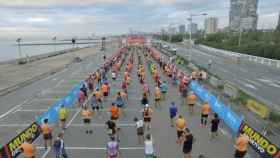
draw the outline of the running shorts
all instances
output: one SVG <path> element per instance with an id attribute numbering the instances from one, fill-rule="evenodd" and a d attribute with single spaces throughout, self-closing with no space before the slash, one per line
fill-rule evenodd
<path id="1" fill-rule="evenodd" d="M 86 118 L 84 119 L 84 123 L 90 124 L 89 123 L 92 121 L 90 119 Z"/>
<path id="2" fill-rule="evenodd" d="M 43 135 L 44 140 L 48 140 L 52 139 L 52 134 L 50 133 L 46 134 Z"/>

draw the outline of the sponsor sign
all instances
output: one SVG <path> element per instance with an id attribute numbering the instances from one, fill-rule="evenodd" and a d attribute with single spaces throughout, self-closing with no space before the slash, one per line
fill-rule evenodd
<path id="1" fill-rule="evenodd" d="M 196 81 L 192 81 L 190 85 L 191 88 L 199 98 L 203 101 L 207 101 L 210 105 L 212 110 L 219 115 L 219 116 L 234 133 L 237 134 L 242 123 L 243 119 L 239 116 L 227 106 L 223 103 L 219 101 L 216 97 L 205 88 L 202 86 Z"/>
<path id="2" fill-rule="evenodd" d="M 32 142 L 38 138 L 36 137 L 39 137 L 41 132 L 40 125 L 35 122 L 28 127 L 15 137 L 1 149 L 1 155 L 2 153 L 2 149 L 5 156 L 2 157 L 5 158 L 16 158 L 21 152 L 20 147 L 26 140 L 26 139 L 31 137 L 32 138 Z M 6 156 L 8 157 L 5 157 Z"/>
<path id="3" fill-rule="evenodd" d="M 240 128 L 240 133 L 243 134 L 247 135 L 249 138 L 249 143 L 255 151 L 261 155 L 261 157 L 266 158 L 280 158 L 280 149 L 276 145 L 272 143 L 264 136 L 256 130 L 247 124 L 248 123 L 243 122 L 242 126 Z"/>
<path id="4" fill-rule="evenodd" d="M 267 118 L 269 115 L 269 109 L 265 105 L 258 102 L 254 100 L 250 99 L 248 99 L 247 102 L 246 107 L 252 111 L 253 112 L 257 114 L 261 117 L 263 118 Z"/>

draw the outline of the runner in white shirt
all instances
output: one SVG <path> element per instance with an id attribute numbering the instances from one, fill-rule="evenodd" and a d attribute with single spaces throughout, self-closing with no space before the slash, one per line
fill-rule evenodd
<path id="1" fill-rule="evenodd" d="M 144 142 L 144 124 L 143 120 L 138 120 L 138 118 L 135 118 L 134 121 L 136 122 L 136 126 L 138 139 L 138 143 L 141 144 Z"/>
<path id="2" fill-rule="evenodd" d="M 153 143 L 153 141 L 150 134 L 147 134 L 146 137 L 146 139 L 144 143 L 145 145 L 145 158 L 154 158 L 155 154 Z"/>

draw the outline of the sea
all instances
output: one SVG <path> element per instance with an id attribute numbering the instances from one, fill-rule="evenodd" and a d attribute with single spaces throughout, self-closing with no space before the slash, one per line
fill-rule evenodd
<path id="1" fill-rule="evenodd" d="M 33 46 L 35 45 L 31 46 L 21 46 L 21 51 L 22 57 L 38 55 L 62 50 L 69 49 L 73 48 L 73 45 L 39 45 Z M 19 49 L 17 44 L 16 41 L 0 41 L 0 62 L 12 60 L 20 58 L 19 57 Z M 46 40 L 37 40 L 35 41 L 27 41 L 23 43 L 52 43 L 52 41 Z M 92 44 L 75 44 L 75 47 L 83 47 L 92 46 Z"/>

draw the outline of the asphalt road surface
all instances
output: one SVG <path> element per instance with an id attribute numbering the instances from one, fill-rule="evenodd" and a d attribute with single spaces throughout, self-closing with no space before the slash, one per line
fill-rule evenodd
<path id="1" fill-rule="evenodd" d="M 1 145 L 14 136 L 33 121 L 36 116 L 43 112 L 57 100 L 62 97 L 76 84 L 87 76 L 89 72 L 94 72 L 102 62 L 102 54 L 98 53 L 82 63 L 73 65 L 61 72 L 0 98 L 1 107 L 0 128 Z M 182 100 L 176 88 L 169 83 L 169 90 L 165 100 L 161 102 L 161 109 L 154 108 L 153 103 L 154 98 L 153 95 L 155 85 L 145 63 L 147 79 L 152 94 L 149 100 L 154 111 L 152 119 L 152 127 L 151 132 L 155 145 L 157 155 L 161 158 L 178 158 L 183 157 L 181 146 L 176 143 L 176 130 L 170 126 L 168 108 L 172 100 L 176 103 L 179 109 L 179 113 L 183 115 L 187 121 L 188 126 L 196 139 L 193 149 L 193 157 L 195 158 L 202 153 L 207 158 L 233 158 L 234 148 L 233 146 L 234 138 L 227 127 L 222 123 L 219 131 L 220 135 L 218 140 L 210 141 L 210 128 L 200 128 L 200 103 L 195 106 L 195 115 L 190 115 L 186 106 L 181 104 Z M 74 108 L 69 110 L 69 118 L 67 124 L 68 128 L 65 133 L 65 142 L 68 154 L 70 158 L 75 158 L 80 157 L 87 158 L 91 157 L 96 158 L 105 158 L 105 149 L 108 138 L 105 128 L 104 122 L 109 119 L 109 115 L 106 111 L 116 94 L 120 89 L 120 84 L 123 77 L 123 69 L 116 81 L 109 80 L 111 85 L 111 93 L 109 97 L 103 104 L 104 108 L 100 116 L 94 115 L 92 123 L 93 134 L 86 134 L 82 126 L 82 119 L 79 108 Z M 141 86 L 138 81 L 136 73 L 137 65 L 137 57 L 135 53 L 135 62 L 132 73 L 133 80 L 128 90 L 129 99 L 126 105 L 125 112 L 126 115 L 121 117 L 117 124 L 121 128 L 120 137 L 120 146 L 122 154 L 122 158 L 144 158 L 144 148 L 142 144 L 138 144 L 133 119 L 135 117 L 142 118 L 140 101 L 142 93 Z M 54 157 L 52 151 L 43 149 L 43 142 L 40 136 L 35 142 L 37 149 L 37 157 L 42 158 L 50 158 Z M 257 157 L 250 150 L 248 157 Z M 113 51 L 107 52 L 108 56 L 113 54 Z M 169 81 L 165 76 L 165 81 Z M 142 54 L 142 59 L 145 61 Z"/>
<path id="2" fill-rule="evenodd" d="M 264 65 L 243 61 L 239 64 L 237 64 L 230 60 L 230 58 L 226 58 L 218 55 L 213 52 L 206 52 L 193 48 L 190 50 L 185 45 L 171 44 L 176 47 L 178 54 L 184 56 L 188 58 L 191 53 L 191 60 L 196 64 L 203 67 L 207 69 L 212 73 L 239 86 L 243 90 L 254 96 L 254 97 L 277 109 L 280 110 L 280 100 L 279 96 L 280 88 L 280 69 L 275 68 Z M 210 58 L 214 62 L 209 70 L 208 65 Z"/>

